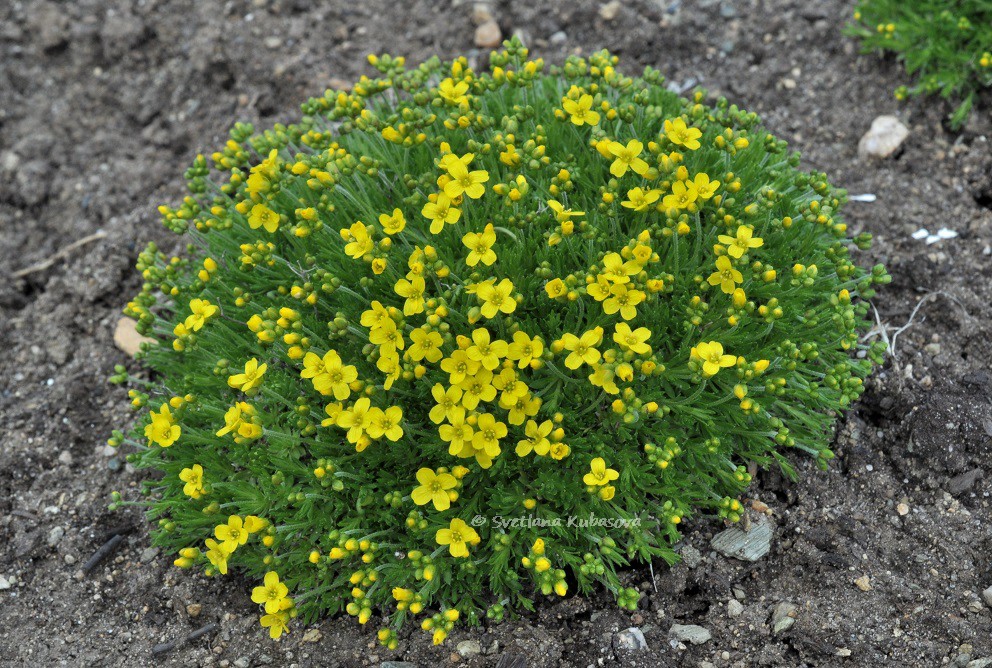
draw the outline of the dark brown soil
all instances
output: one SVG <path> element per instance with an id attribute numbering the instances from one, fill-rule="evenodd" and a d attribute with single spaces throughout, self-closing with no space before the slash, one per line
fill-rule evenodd
<path id="1" fill-rule="evenodd" d="M 149 238 L 177 246 L 158 224 L 154 206 L 180 196 L 181 172 L 197 152 L 218 146 L 235 119 L 265 124 L 292 119 L 300 102 L 330 85 L 366 73 L 365 54 L 386 51 L 416 59 L 468 53 L 484 66 L 486 53 L 473 48 L 472 2 L 106 0 L 5 0 L 0 12 L 0 588 L 0 646 L 2 666 L 377 666 L 384 660 L 490 667 L 504 655 L 523 654 L 528 666 L 953 666 L 981 668 L 992 655 L 992 612 L 980 593 L 992 584 L 992 154 L 988 96 L 963 134 L 948 133 L 942 123 L 949 107 L 934 99 L 900 107 L 890 92 L 904 77 L 894 62 L 856 55 L 856 46 L 840 32 L 853 7 L 846 0 L 648 1 L 623 3 L 613 20 L 601 19 L 597 2 L 498 2 L 494 9 L 505 34 L 518 30 L 534 52 L 554 61 L 606 47 L 620 55 L 628 72 L 652 64 L 680 85 L 700 84 L 763 116 L 768 127 L 804 153 L 804 163 L 854 193 L 876 193 L 876 203 L 850 203 L 845 214 L 852 230 L 873 232 L 877 243 L 861 262 L 885 262 L 894 280 L 874 301 L 890 340 L 924 298 L 911 327 L 899 334 L 894 355 L 838 430 L 836 462 L 826 474 L 797 457 L 801 480 L 790 483 L 775 472 L 761 472 L 752 493 L 771 509 L 776 528 L 770 554 L 751 564 L 713 553 L 708 540 L 724 527 L 702 519 L 685 528 L 690 565 L 633 569 L 628 580 L 646 593 L 639 613 L 620 612 L 605 595 L 544 604 L 523 619 L 457 632 L 439 649 L 419 630 L 409 629 L 397 652 L 388 652 L 350 619 L 331 619 L 272 643 L 259 629 L 247 582 L 235 577 L 211 580 L 170 567 L 170 555 L 154 555 L 139 511 L 107 511 L 110 491 L 134 488 L 140 478 L 102 442 L 130 413 L 125 393 L 105 380 L 125 358 L 111 338 L 122 307 L 138 285 L 133 258 Z M 902 116 L 912 133 L 896 157 L 874 162 L 857 157 L 857 141 L 877 114 Z M 116 554 L 85 578 L 77 573 L 111 528 L 134 525 Z M 632 625 L 643 629 L 649 651 L 616 655 L 612 635 Z M 703 625 L 713 639 L 687 648 L 667 636 L 673 623 Z M 12 276 L 99 229 L 107 233 L 43 269 Z M 218 630 L 161 656 L 151 648 L 215 621 Z M 797 605 L 793 627 L 773 635 L 769 617 L 781 601 Z M 956 229 L 961 236 L 931 246 L 910 237 L 919 227 Z M 464 640 L 478 640 L 485 653 L 459 660 L 455 647 Z M 728 616 L 728 601 L 736 596 L 744 606 L 738 617 Z"/>

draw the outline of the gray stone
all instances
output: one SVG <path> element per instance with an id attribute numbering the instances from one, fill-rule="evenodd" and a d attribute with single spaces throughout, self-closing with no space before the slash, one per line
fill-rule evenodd
<path id="1" fill-rule="evenodd" d="M 772 631 L 774 635 L 785 631 L 792 627 L 796 620 L 796 614 L 799 608 L 794 604 L 783 601 L 774 608 L 771 619 Z"/>
<path id="2" fill-rule="evenodd" d="M 992 585 L 983 591 L 982 596 L 984 600 L 989 607 L 992 607 Z"/>
<path id="3" fill-rule="evenodd" d="M 720 554 L 745 561 L 754 562 L 768 554 L 774 529 L 771 523 L 767 521 L 762 521 L 753 525 L 750 530 L 746 532 L 739 528 L 733 527 L 722 532 L 713 538 L 711 545 Z"/>
<path id="4" fill-rule="evenodd" d="M 7 590 L 11 588 L 13 583 L 12 578 L 10 579 L 4 576 L 0 575 L 0 590 Z"/>
<path id="5" fill-rule="evenodd" d="M 864 158 L 886 158 L 893 155 L 909 134 L 909 129 L 895 116 L 883 115 L 874 119 L 870 128 L 862 137 L 858 145 L 858 154 Z"/>
<path id="6" fill-rule="evenodd" d="M 149 563 L 157 557 L 159 553 L 159 549 L 155 547 L 146 547 L 142 552 L 140 556 L 140 561 L 143 563 Z"/>
<path id="7" fill-rule="evenodd" d="M 703 644 L 711 639 L 711 633 L 703 627 L 696 625 L 683 625 L 677 624 L 672 626 L 669 632 L 669 636 L 683 642 L 687 642 L 696 645 Z"/>
<path id="8" fill-rule="evenodd" d="M 684 545 L 679 552 L 684 562 L 688 568 L 693 569 L 699 566 L 702 561 L 702 555 L 697 549 L 689 545 Z"/>
<path id="9" fill-rule="evenodd" d="M 47 538 L 47 542 L 50 547 L 56 547 L 65 535 L 65 529 L 60 526 L 54 526 L 49 532 Z"/>
<path id="10" fill-rule="evenodd" d="M 992 657 L 986 657 L 972 660 L 967 664 L 967 668 L 988 668 L 992 667 Z"/>
<path id="11" fill-rule="evenodd" d="M 567 34 L 563 31 L 558 31 L 549 36 L 549 42 L 552 44 L 561 44 L 567 42 Z"/>
<path id="12" fill-rule="evenodd" d="M 235 668 L 248 668 L 250 662 L 248 658 L 244 657 L 240 657 L 234 661 Z"/>
<path id="13" fill-rule="evenodd" d="M 743 613 L 744 609 L 744 605 L 735 599 L 730 599 L 727 604 L 727 613 L 729 617 L 734 618 L 739 617 Z"/>
<path id="14" fill-rule="evenodd" d="M 642 631 L 636 627 L 631 627 L 623 631 L 616 633 L 613 637 L 613 647 L 616 652 L 635 652 L 644 651 L 648 649 L 647 643 Z"/>
<path id="15" fill-rule="evenodd" d="M 380 664 L 379 668 L 418 668 L 416 664 L 410 662 L 400 661 L 385 661 Z"/>
<path id="16" fill-rule="evenodd" d="M 479 655 L 482 651 L 481 644 L 476 640 L 468 640 L 457 643 L 456 650 L 459 655 L 463 657 L 469 657 Z"/>

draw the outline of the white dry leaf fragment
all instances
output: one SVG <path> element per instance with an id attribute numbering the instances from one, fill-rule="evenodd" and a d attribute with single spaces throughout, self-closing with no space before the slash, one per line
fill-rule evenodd
<path id="1" fill-rule="evenodd" d="M 849 201 L 854 202 L 858 202 L 871 203 L 877 201 L 877 195 L 870 193 L 866 193 L 864 194 L 852 195 L 849 197 Z"/>
<path id="2" fill-rule="evenodd" d="M 928 237 L 930 234 L 928 230 L 924 228 L 920 228 L 920 229 L 913 233 L 912 236 L 913 239 L 920 240 Z"/>
<path id="3" fill-rule="evenodd" d="M 958 232 L 942 226 L 936 233 L 931 233 L 925 228 L 921 228 L 912 234 L 912 238 L 918 240 L 924 240 L 929 246 L 943 240 L 959 237 Z"/>

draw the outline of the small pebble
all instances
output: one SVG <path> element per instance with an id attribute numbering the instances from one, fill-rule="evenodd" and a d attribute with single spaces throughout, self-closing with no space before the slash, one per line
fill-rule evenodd
<path id="1" fill-rule="evenodd" d="M 196 618 L 201 614 L 202 610 L 202 605 L 197 603 L 193 603 L 186 606 L 186 610 L 188 615 L 192 618 Z"/>
<path id="2" fill-rule="evenodd" d="M 0 575 L 0 590 L 7 590 L 11 588 L 13 583 L 13 577 L 8 577 Z"/>
<path id="3" fill-rule="evenodd" d="M 65 529 L 60 526 L 54 526 L 48 534 L 47 542 L 50 547 L 56 547 L 61 541 L 65 534 Z"/>
<path id="4" fill-rule="evenodd" d="M 987 605 L 992 609 L 992 586 L 991 586 L 984 590 L 982 596 Z"/>
<path id="5" fill-rule="evenodd" d="M 729 599 L 727 606 L 727 613 L 729 617 L 734 618 L 738 617 L 742 614 L 744 610 L 744 606 L 740 602 L 735 599 Z"/>
<path id="6" fill-rule="evenodd" d="M 886 158 L 893 155 L 909 134 L 908 128 L 895 116 L 883 115 L 874 119 L 870 128 L 862 137 L 858 145 L 858 152 L 861 157 L 876 158 Z"/>
<path id="7" fill-rule="evenodd" d="M 896 507 L 896 511 L 900 516 L 904 516 L 908 514 L 910 510 L 909 506 L 904 503 L 899 503 Z"/>
<path id="8" fill-rule="evenodd" d="M 712 637 L 711 633 L 705 628 L 697 625 L 683 625 L 677 624 L 672 626 L 669 632 L 669 636 L 683 642 L 687 642 L 694 645 L 702 644 L 710 640 Z"/>
<path id="9" fill-rule="evenodd" d="M 777 634 L 785 631 L 792 627 L 796 620 L 795 616 L 799 608 L 793 603 L 782 601 L 775 607 L 771 618 L 771 622 L 773 634 Z"/>
<path id="10" fill-rule="evenodd" d="M 629 627 L 629 628 L 613 635 L 613 646 L 615 651 L 620 652 L 636 652 L 643 651 L 648 649 L 648 645 L 642 631 L 636 627 Z"/>
<path id="11" fill-rule="evenodd" d="M 264 39 L 264 45 L 268 48 L 273 50 L 278 49 L 282 45 L 282 41 L 280 37 L 276 36 L 269 36 Z"/>
<path id="12" fill-rule="evenodd" d="M 482 648 L 480 643 L 476 640 L 468 640 L 457 643 L 456 652 L 462 657 L 470 657 L 478 655 L 482 653 Z"/>
<path id="13" fill-rule="evenodd" d="M 854 583 L 859 589 L 866 592 L 871 590 L 872 588 L 869 577 L 868 575 L 863 575 L 855 580 Z"/>
<path id="14" fill-rule="evenodd" d="M 618 0 L 614 0 L 603 5 L 599 8 L 599 16 L 605 21 L 612 21 L 618 16 L 619 12 L 622 7 L 622 3 Z"/>
<path id="15" fill-rule="evenodd" d="M 475 31 L 475 43 L 477 47 L 484 48 L 494 48 L 500 45 L 502 38 L 502 33 L 498 23 L 494 20 L 489 20 L 477 27 Z"/>

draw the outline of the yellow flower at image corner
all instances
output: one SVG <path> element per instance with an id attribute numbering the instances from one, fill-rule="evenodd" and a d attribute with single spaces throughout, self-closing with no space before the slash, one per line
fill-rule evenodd
<path id="1" fill-rule="evenodd" d="M 344 249 L 346 254 L 355 259 L 360 259 L 372 251 L 374 247 L 374 243 L 368 233 L 368 229 L 360 220 L 352 224 L 350 228 L 342 228 L 340 232 L 342 239 L 348 242 Z"/>
<path id="2" fill-rule="evenodd" d="M 460 219 L 461 211 L 459 208 L 453 206 L 451 198 L 442 192 L 432 196 L 433 200 L 426 203 L 421 212 L 423 216 L 431 221 L 430 228 L 431 234 L 439 234 L 443 229 L 446 224 L 454 224 Z"/>
<path id="3" fill-rule="evenodd" d="M 627 201 L 621 202 L 621 206 L 631 209 L 637 212 L 641 212 L 645 211 L 661 197 L 661 190 L 655 189 L 650 189 L 646 191 L 639 187 L 627 191 Z"/>
<path id="4" fill-rule="evenodd" d="M 702 135 L 702 131 L 697 128 L 688 126 L 682 118 L 677 118 L 673 121 L 669 120 L 664 120 L 664 131 L 669 140 L 678 145 L 690 150 L 695 150 L 699 149 L 701 145 L 698 140 Z"/>
<path id="5" fill-rule="evenodd" d="M 158 413 L 151 411 L 149 414 L 151 418 L 151 422 L 145 427 L 144 434 L 149 440 L 149 444 L 154 444 L 164 448 L 169 447 L 181 436 L 181 427 L 175 423 L 175 419 L 170 410 L 168 404 L 164 403 L 160 408 Z"/>
<path id="6" fill-rule="evenodd" d="M 200 330 L 208 320 L 217 313 L 218 307 L 203 299 L 194 299 L 189 302 L 191 315 L 186 318 L 185 323 L 186 328 L 195 332 Z"/>
<path id="7" fill-rule="evenodd" d="M 604 328 L 598 327 L 587 331 L 579 337 L 567 332 L 563 335 L 561 341 L 564 349 L 570 351 L 565 361 L 565 366 L 570 369 L 577 369 L 584 363 L 592 366 L 601 359 L 601 352 L 596 348 L 602 340 Z"/>
<path id="8" fill-rule="evenodd" d="M 253 206 L 249 213 L 248 222 L 251 229 L 263 228 L 269 233 L 274 233 L 278 230 L 280 222 L 280 215 L 268 207 L 264 204 L 258 203 Z"/>
<path id="9" fill-rule="evenodd" d="M 562 98 L 562 107 L 566 113 L 570 115 L 571 122 L 577 126 L 581 126 L 587 124 L 594 126 L 598 124 L 600 117 L 599 113 L 591 110 L 594 102 L 592 95 L 586 94 L 582 94 L 577 101 L 567 98 Z"/>
<path id="10" fill-rule="evenodd" d="M 437 473 L 431 468 L 420 468 L 416 474 L 416 479 L 420 484 L 411 492 L 411 499 L 416 505 L 421 506 L 432 502 L 435 509 L 442 512 L 448 510 L 451 504 L 448 490 L 454 489 L 457 485 L 457 479 L 449 473 Z"/>
<path id="11" fill-rule="evenodd" d="M 608 485 L 610 482 L 619 478 L 619 472 L 607 467 L 604 459 L 600 457 L 593 459 L 590 463 L 590 472 L 585 474 L 582 481 L 588 486 L 592 487 Z"/>
<path id="12" fill-rule="evenodd" d="M 406 221 L 403 213 L 399 208 L 395 208 L 391 214 L 380 214 L 378 218 L 380 224 L 387 235 L 394 235 L 402 232 L 406 225 Z"/>
<path id="13" fill-rule="evenodd" d="M 426 284 L 424 278 L 420 276 L 414 276 L 411 280 L 403 279 L 399 279 L 394 286 L 394 291 L 400 296 L 405 298 L 403 311 L 405 316 L 412 316 L 423 312 L 425 307 L 424 293 L 426 289 Z"/>
<path id="14" fill-rule="evenodd" d="M 694 204 L 698 198 L 698 194 L 694 182 L 682 181 L 678 181 L 672 184 L 672 192 L 664 197 L 662 204 L 665 209 L 672 210 L 680 210 L 688 208 Z"/>
<path id="15" fill-rule="evenodd" d="M 533 420 L 528 420 L 525 429 L 525 435 L 527 438 L 518 442 L 515 451 L 519 457 L 523 457 L 532 452 L 540 456 L 546 456 L 551 448 L 551 444 L 547 437 L 554 428 L 552 420 L 546 420 L 540 424 Z"/>
<path id="16" fill-rule="evenodd" d="M 580 211 L 574 211 L 570 208 L 566 208 L 561 202 L 552 199 L 547 201 L 548 206 L 554 211 L 557 222 L 562 223 L 570 222 L 572 217 L 580 216 L 584 216 L 586 212 Z"/>
<path id="17" fill-rule="evenodd" d="M 733 267 L 731 259 L 726 256 L 721 256 L 716 259 L 716 270 L 708 277 L 707 282 L 714 287 L 719 285 L 724 293 L 729 295 L 734 293 L 736 289 L 736 285 L 742 282 L 743 278 L 741 273 Z"/>
<path id="18" fill-rule="evenodd" d="M 643 143 L 633 138 L 625 145 L 616 141 L 611 141 L 607 147 L 610 154 L 615 158 L 610 167 L 610 173 L 618 178 L 623 176 L 630 169 L 642 177 L 650 169 L 647 162 L 639 157 L 643 149 Z"/>
<path id="19" fill-rule="evenodd" d="M 184 468 L 179 475 L 180 480 L 185 483 L 183 493 L 193 499 L 197 499 L 204 495 L 204 490 L 203 486 L 204 478 L 204 472 L 201 465 L 196 464 L 189 468 Z"/>
<path id="20" fill-rule="evenodd" d="M 477 544 L 482 540 L 477 532 L 460 518 L 453 518 L 450 523 L 448 528 L 439 529 L 436 533 L 435 540 L 440 545 L 447 545 L 451 556 L 457 558 L 469 556 L 468 546 Z"/>
<path id="21" fill-rule="evenodd" d="M 640 355 L 651 353 L 651 347 L 645 342 L 651 337 L 651 331 L 644 327 L 640 327 L 632 331 L 630 327 L 627 323 L 618 323 L 615 327 L 615 332 L 613 335 L 613 341 L 620 345 L 621 349 Z"/>
<path id="22" fill-rule="evenodd" d="M 757 237 L 753 237 L 753 230 L 746 226 L 741 225 L 737 229 L 735 236 L 723 235 L 718 235 L 718 241 L 723 244 L 727 244 L 727 254 L 736 259 L 740 258 L 751 249 L 761 247 L 764 243 L 763 239 Z"/>
<path id="23" fill-rule="evenodd" d="M 488 222 L 483 231 L 478 233 L 470 232 L 465 234 L 462 239 L 462 243 L 471 251 L 466 259 L 466 264 L 471 267 L 481 263 L 489 267 L 497 261 L 497 255 L 492 248 L 496 241 L 496 235 L 494 226 Z"/>
<path id="24" fill-rule="evenodd" d="M 205 540 L 206 551 L 205 555 L 210 563 L 223 575 L 228 574 L 228 566 L 227 561 L 236 549 L 237 545 L 233 543 L 223 541 L 219 543 L 211 538 Z"/>
<path id="25" fill-rule="evenodd" d="M 459 106 L 467 102 L 467 93 L 469 89 L 469 83 L 465 81 L 455 83 L 453 79 L 449 77 L 441 81 L 438 87 L 438 92 L 442 99 L 454 106 Z"/>
<path id="26" fill-rule="evenodd" d="M 733 355 L 724 354 L 724 349 L 721 343 L 714 341 L 708 342 L 701 342 L 691 349 L 691 353 L 692 357 L 703 362 L 702 372 L 708 377 L 712 376 L 718 373 L 721 368 L 728 368 L 736 365 L 737 357 Z"/>
<path id="27" fill-rule="evenodd" d="M 504 278 L 498 284 L 482 285 L 476 293 L 481 303 L 481 312 L 483 316 L 489 319 L 495 318 L 497 314 L 501 312 L 505 314 L 511 313 L 516 309 L 517 303 L 513 296 L 514 285 L 510 280 Z"/>
<path id="28" fill-rule="evenodd" d="M 245 363 L 244 372 L 229 376 L 228 381 L 228 385 L 234 389 L 238 389 L 246 393 L 250 392 L 260 386 L 264 375 L 267 370 L 267 364 L 259 364 L 257 358 L 252 358 Z"/>
<path id="29" fill-rule="evenodd" d="M 450 179 L 444 186 L 444 194 L 453 201 L 463 194 L 471 199 L 478 199 L 483 196 L 485 189 L 483 183 L 488 182 L 489 178 L 488 172 L 484 170 L 469 171 L 468 166 L 475 155 L 470 153 L 459 157 L 452 154 L 446 155 L 441 161 L 441 165 L 447 172 Z"/>
<path id="30" fill-rule="evenodd" d="M 243 519 L 239 516 L 233 515 L 228 518 L 227 524 L 220 524 L 215 527 L 214 534 L 217 539 L 226 543 L 231 543 L 236 546 L 243 545 L 247 543 L 250 533 L 244 526 Z"/>
<path id="31" fill-rule="evenodd" d="M 267 571 L 263 579 L 263 585 L 254 588 L 251 595 L 251 600 L 257 604 L 264 605 L 265 612 L 268 614 L 274 614 L 280 612 L 283 600 L 288 596 L 289 590 L 286 584 L 280 582 L 278 573 L 274 571 Z"/>

